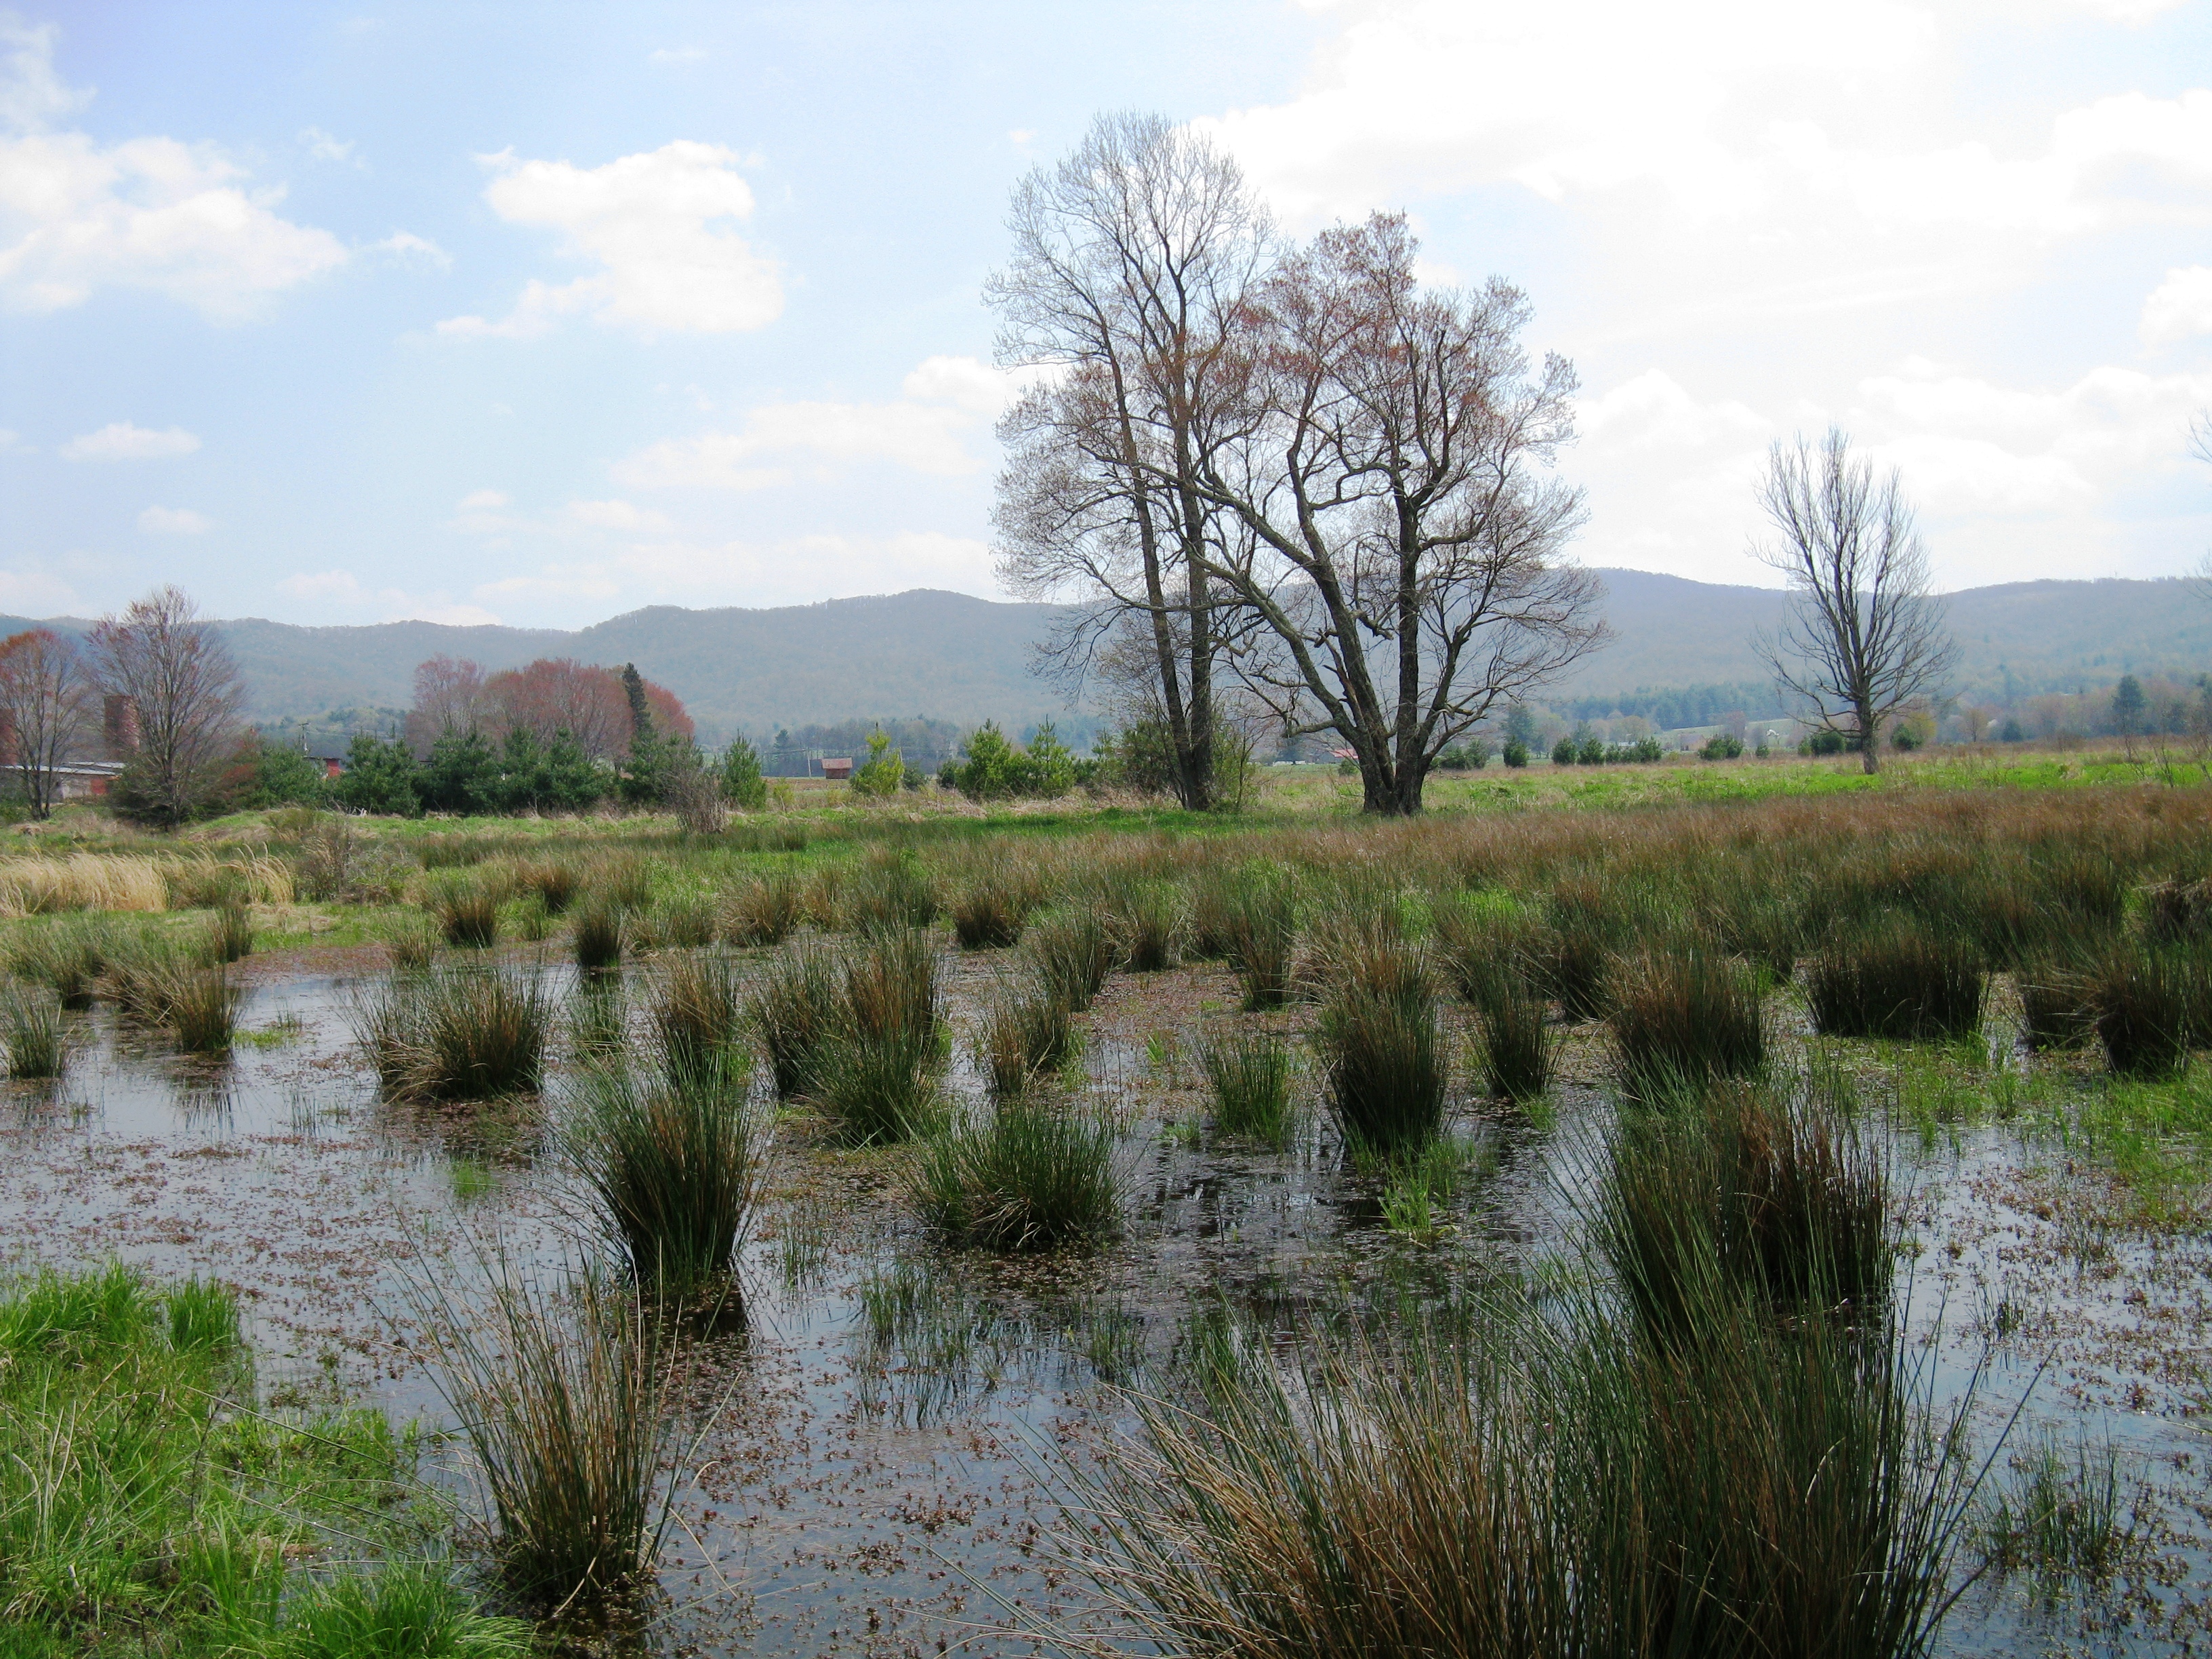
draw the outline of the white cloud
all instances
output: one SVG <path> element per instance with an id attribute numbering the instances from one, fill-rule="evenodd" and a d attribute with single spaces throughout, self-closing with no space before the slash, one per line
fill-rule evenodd
<path id="1" fill-rule="evenodd" d="M 117 285 L 162 292 L 222 320 L 249 316 L 270 296 L 343 264 L 349 252 L 327 232 L 281 217 L 282 187 L 247 188 L 245 171 L 216 147 L 151 136 L 103 145 L 82 132 L 54 131 L 49 125 L 84 100 L 62 87 L 52 67 L 56 31 L 0 22 L 0 302 L 21 311 L 47 312 L 82 304 L 98 287 Z"/>
<path id="2" fill-rule="evenodd" d="M 928 475 L 960 477 L 982 470 L 983 459 L 970 447 L 969 439 L 1001 410 L 1030 374 L 1001 371 L 968 356 L 932 356 L 903 378 L 900 401 L 880 403 L 790 402 L 755 407 L 738 429 L 661 441 L 617 463 L 611 470 L 617 481 L 638 488 L 686 487 L 744 490 L 778 487 L 800 476 L 826 477 L 854 462 L 881 461 Z"/>
<path id="3" fill-rule="evenodd" d="M 451 267 L 451 257 L 435 243 L 407 232 L 396 232 L 372 246 L 378 251 L 388 253 L 398 258 L 418 260 L 430 264 L 442 269 Z"/>
<path id="4" fill-rule="evenodd" d="M 2145 300 L 2139 331 L 2145 344 L 2168 344 L 2212 331 L 2212 267 L 2198 265 L 2169 270 L 2163 283 Z"/>
<path id="5" fill-rule="evenodd" d="M 674 528 L 669 520 L 661 514 L 619 500 L 571 501 L 563 511 L 571 522 L 592 529 L 632 532 L 665 532 Z"/>
<path id="6" fill-rule="evenodd" d="M 457 504 L 457 510 L 465 513 L 481 512 L 503 508 L 510 505 L 510 497 L 497 489 L 481 489 L 465 495 Z"/>
<path id="7" fill-rule="evenodd" d="M 440 333 L 458 337 L 535 337 L 572 314 L 643 331 L 738 331 L 763 327 L 781 314 L 782 296 L 778 268 L 725 226 L 750 217 L 753 193 L 738 170 L 741 158 L 728 148 L 680 140 L 591 170 L 562 161 L 519 160 L 509 151 L 482 159 L 495 174 L 484 198 L 503 221 L 562 232 L 562 253 L 599 268 L 564 285 L 531 279 L 508 317 L 494 323 L 474 314 L 448 319 L 437 325 Z"/>
<path id="8" fill-rule="evenodd" d="M 349 611 L 372 611 L 381 621 L 419 620 L 457 626 L 496 625 L 501 617 L 479 605 L 452 602 L 443 595 L 419 596 L 395 587 L 369 589 L 349 571 L 334 569 L 318 573 L 298 573 L 276 582 L 276 591 L 326 617 L 333 609 Z"/>
<path id="9" fill-rule="evenodd" d="M 695 46 L 685 46 L 681 47 L 656 49 L 648 54 L 648 61 L 656 64 L 688 64 L 703 60 L 708 55 L 704 48 Z"/>
<path id="10" fill-rule="evenodd" d="M 19 434 L 10 428 L 0 428 L 0 453 L 16 452 L 19 448 Z"/>
<path id="11" fill-rule="evenodd" d="M 354 141 L 341 141 L 318 127 L 310 125 L 301 132 L 300 140 L 307 149 L 309 155 L 315 160 L 339 163 L 350 163 L 357 167 L 364 165 L 354 155 L 357 146 Z"/>
<path id="12" fill-rule="evenodd" d="M 62 458 L 72 460 L 119 460 L 167 458 L 191 453 L 202 447 L 198 436 L 178 427 L 157 430 L 140 428 L 129 421 L 111 423 L 96 431 L 75 437 L 60 447 Z"/>
<path id="13" fill-rule="evenodd" d="M 139 514 L 137 523 L 141 532 L 154 534 L 196 535 L 204 533 L 214 527 L 213 520 L 192 509 L 149 506 Z"/>

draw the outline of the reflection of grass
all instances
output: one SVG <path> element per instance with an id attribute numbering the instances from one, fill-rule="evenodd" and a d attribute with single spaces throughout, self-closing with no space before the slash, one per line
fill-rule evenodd
<path id="1" fill-rule="evenodd" d="M 372 1411 L 327 1411 L 301 1423 L 283 1423 L 256 1410 L 234 1298 L 225 1287 L 192 1281 L 162 1293 L 118 1266 L 77 1276 L 46 1275 L 0 1294 L 0 1577 L 9 1607 L 0 1650 L 26 1659 L 96 1651 L 195 1656 L 386 1653 L 367 1633 L 409 1625 L 444 1639 L 404 1650 L 482 1659 L 529 1651 L 523 1626 L 476 1615 L 445 1568 L 418 1559 L 432 1533 L 433 1512 L 414 1498 L 415 1443 Z M 388 1571 L 308 1577 L 293 1564 L 325 1555 L 350 1563 L 386 1556 Z"/>

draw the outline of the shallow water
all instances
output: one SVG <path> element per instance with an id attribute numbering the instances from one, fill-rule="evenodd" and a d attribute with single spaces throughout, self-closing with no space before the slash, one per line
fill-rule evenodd
<path id="1" fill-rule="evenodd" d="M 1285 1152 L 1236 1146 L 1194 1133 L 1203 1103 L 1176 1039 L 1235 1002 L 1224 975 L 1194 969 L 1115 980 L 1093 1020 L 1087 1087 L 1122 1117 L 1129 1188 L 1127 1236 L 1097 1254 L 1018 1263 L 933 1248 L 907 1212 L 891 1155 L 828 1152 L 786 1135 L 774 1195 L 744 1260 L 745 1327 L 712 1343 L 685 1425 L 659 1638 L 702 1653 L 1028 1651 L 1030 1632 L 1097 1621 L 1049 1540 L 1060 1520 L 1053 1471 L 1090 1456 L 1127 1421 L 1117 1386 L 1165 1376 L 1194 1321 L 1224 1307 L 1279 1330 L 1347 1304 L 1434 1304 L 1558 1251 L 1571 1150 L 1606 1109 L 1596 1091 L 1569 1084 L 1550 1133 L 1468 1122 L 1495 1141 L 1496 1168 L 1431 1237 L 1403 1238 L 1382 1225 L 1376 1198 L 1313 1123 Z M 121 1259 L 161 1274 L 216 1273 L 244 1292 L 264 1393 L 279 1404 L 369 1397 L 398 1416 L 445 1419 L 410 1313 L 409 1284 L 473 1287 L 487 1238 L 526 1267 L 554 1270 L 581 1247 L 538 1114 L 399 1109 L 382 1102 L 351 1051 L 348 982 L 303 976 L 250 989 L 240 1027 L 271 1036 L 218 1066 L 176 1057 L 100 1011 L 71 1017 L 78 1052 L 58 1085 L 9 1085 L 0 1115 L 0 1231 L 14 1265 Z M 2038 1613 L 2018 1588 L 1968 1592 L 1946 1636 L 1949 1652 L 2165 1650 L 2195 1633 L 2208 1499 L 2194 1421 L 2211 1358 L 2203 1236 L 2098 1235 L 2049 1203 L 2048 1151 L 2000 1125 L 1897 1146 L 1921 1253 L 1899 1268 L 1942 1402 L 1979 1380 L 1974 1427 L 1986 1446 L 2026 1395 L 2026 1418 L 2109 1437 L 2151 1486 L 2172 1583 L 2140 1588 L 2133 1604 Z M 948 962 L 957 1030 L 994 970 L 974 957 Z M 957 1056 L 952 1086 L 973 1091 L 972 1068 Z M 545 969 L 560 996 L 574 989 L 567 969 Z"/>

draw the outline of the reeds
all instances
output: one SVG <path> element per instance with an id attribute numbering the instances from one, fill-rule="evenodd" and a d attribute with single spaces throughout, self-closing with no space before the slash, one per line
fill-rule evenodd
<path id="1" fill-rule="evenodd" d="M 470 1441 L 497 1523 L 494 1555 L 500 1575 L 522 1605 L 537 1613 L 600 1611 L 646 1589 L 668 1512 L 654 1498 L 656 1469 L 665 1443 L 670 1367 L 660 1340 L 636 1298 L 594 1275 L 578 1276 L 556 1292 L 530 1283 L 501 1260 L 492 1264 L 490 1289 L 479 1309 L 470 1311 L 438 1290 L 417 1287 L 416 1300 L 440 1389 Z"/>
<path id="2" fill-rule="evenodd" d="M 1486 987 L 1478 1007 L 1479 1055 L 1486 1094 L 1523 1104 L 1540 1098 L 1551 1086 L 1556 1069 L 1559 1042 L 1549 1027 L 1549 1008 L 1544 999 L 1520 983 L 1505 979 Z"/>
<path id="3" fill-rule="evenodd" d="M 1624 1086 L 1638 1096 L 1722 1079 L 1756 1077 L 1765 1065 L 1765 1032 L 1757 980 L 1749 969 L 1725 957 L 1692 948 L 1682 951 L 1644 955 L 1619 964 L 1612 979 L 1610 1021 L 1614 1061 Z"/>
<path id="4" fill-rule="evenodd" d="M 1078 909 L 1052 915 L 1031 927 L 1025 947 L 1038 976 L 1048 992 L 1072 1012 L 1083 1012 L 1091 1006 L 1109 975 L 1115 957 L 1115 943 L 1106 925 L 1093 910 Z"/>
<path id="5" fill-rule="evenodd" d="M 665 1294 L 683 1294 L 729 1271 L 747 1235 L 764 1172 L 765 1129 L 750 1103 L 747 1070 L 725 1048 L 669 1048 L 649 1066 L 615 1061 L 587 1068 L 578 1081 L 574 1116 L 562 1139 L 566 1159 L 592 1196 L 603 1224 L 623 1252 L 638 1282 Z"/>
<path id="6" fill-rule="evenodd" d="M 1713 1302 L 1749 1293 L 1784 1317 L 1832 1314 L 1859 1322 L 1887 1310 L 1893 1267 L 1890 1194 L 1886 1164 L 1844 1117 L 1808 1087 L 1686 1089 L 1662 1109 L 1624 1115 L 1614 1136 L 1594 1222 L 1595 1241 L 1644 1328 L 1666 1340 L 1686 1340 Z"/>
<path id="7" fill-rule="evenodd" d="M 832 1035 L 819 1042 L 807 1067 L 805 1096 L 848 1143 L 864 1145 L 904 1139 L 924 1131 L 938 1114 L 933 1072 L 942 1050 L 937 954 L 927 932 L 912 929 L 869 936 L 842 957 Z"/>
<path id="8" fill-rule="evenodd" d="M 792 951 L 772 961 L 756 979 L 747 1005 L 748 1018 L 769 1058 L 777 1093 L 787 1097 L 799 1095 L 808 1089 L 820 1050 L 836 1035 L 841 1024 L 841 988 L 837 958 L 822 945 L 803 943 Z"/>
<path id="9" fill-rule="evenodd" d="M 2122 1075 L 2148 1078 L 2171 1076 L 2185 1066 L 2203 991 L 2203 970 L 2187 951 L 2168 945 L 2124 942 L 2112 947 L 2087 973 L 2086 988 L 2094 1032 L 2112 1071 Z"/>
<path id="10" fill-rule="evenodd" d="M 53 989 L 64 1009 L 89 1007 L 115 944 L 111 925 L 94 917 L 64 919 L 23 932 L 12 944 L 8 963 L 9 970 L 21 978 L 42 983 Z"/>
<path id="11" fill-rule="evenodd" d="M 510 971 L 464 966 L 392 977 L 356 1001 L 352 1016 L 357 1042 L 387 1092 L 407 1097 L 447 1101 L 475 1101 L 536 1091 L 541 1085 L 553 1013 L 550 1000 L 538 981 Z"/>
<path id="12" fill-rule="evenodd" d="M 1248 1659 L 1416 1654 L 1449 1659 L 1613 1654 L 1893 1659 L 1928 1653 L 1942 1613 L 1972 1481 L 1946 1449 L 1926 1379 L 1894 1333 L 1871 1341 L 1824 1322 L 1788 1332 L 1737 1302 L 1717 1300 L 1704 1310 L 1699 1346 L 1654 1351 L 1588 1295 L 1552 1315 L 1508 1297 L 1486 1298 L 1467 1329 L 1415 1330 L 1386 1346 L 1372 1339 L 1321 1347 L 1286 1376 L 1261 1351 L 1227 1349 L 1192 1406 L 1139 1396 L 1135 1443 L 1071 1479 L 1069 1563 L 1089 1573 L 1134 1635 L 1163 1652 Z"/>
<path id="13" fill-rule="evenodd" d="M 1115 1161 L 1112 1124 L 1057 1100 L 1004 1097 L 978 1116 L 949 1125 L 924 1140 L 913 1180 L 914 1200 L 926 1220 L 956 1243 L 1009 1252 L 1042 1250 L 1103 1239 L 1118 1230 L 1120 1175 Z"/>
<path id="14" fill-rule="evenodd" d="M 1289 994 L 1297 943 L 1297 899 L 1295 881 L 1283 873 L 1248 870 L 1237 883 L 1220 921 L 1227 957 L 1237 972 L 1245 1009 L 1254 1011 L 1281 1006 Z"/>
<path id="15" fill-rule="evenodd" d="M 1380 948 L 1345 965 L 1346 976 L 1324 1006 L 1315 1032 L 1331 1111 L 1347 1139 L 1377 1152 L 1393 1152 L 1423 1144 L 1435 1136 L 1442 1124 L 1448 1081 L 1448 1065 L 1426 971 L 1413 946 Z"/>
<path id="16" fill-rule="evenodd" d="M 79 853 L 64 859 L 30 857 L 0 860 L 0 916 L 15 916 L 76 910 L 157 912 L 168 908 L 168 889 L 160 866 L 147 858 Z"/>
<path id="17" fill-rule="evenodd" d="M 1279 1146 L 1287 1144 L 1296 1124 L 1291 1093 L 1291 1057 L 1288 1044 L 1268 1031 L 1231 1028 L 1218 1032 L 1200 1047 L 1198 1058 L 1212 1093 L 1215 1124 L 1221 1133 L 1253 1139 Z"/>
<path id="18" fill-rule="evenodd" d="M 1115 940 L 1120 965 L 1133 972 L 1154 972 L 1176 966 L 1181 959 L 1185 920 L 1182 891 L 1166 881 L 1124 881 L 1113 884 L 1107 892 L 1107 925 Z"/>
<path id="19" fill-rule="evenodd" d="M 1076 1040 L 1069 1008 L 1051 987 L 1037 977 L 1026 981 L 1002 981 L 986 998 L 975 1044 L 977 1059 L 994 1095 L 1014 1095 L 1028 1088 L 1032 1080 L 1060 1066 L 1075 1050 Z"/>
<path id="20" fill-rule="evenodd" d="M 4 1047 L 7 1076 L 19 1079 L 49 1079 L 62 1074 L 67 1058 L 61 1000 L 47 989 L 11 983 L 0 992 L 0 1047 Z"/>
<path id="21" fill-rule="evenodd" d="M 162 1020 L 180 1048 L 198 1054 L 228 1054 L 234 1041 L 237 1012 L 243 989 L 230 983 L 222 967 L 177 969 L 165 993 Z"/>
<path id="22" fill-rule="evenodd" d="M 586 972 L 599 972 L 619 966 L 624 952 L 627 927 L 623 908 L 602 896 L 595 895 L 578 908 L 572 932 L 571 944 L 577 967 Z"/>
<path id="23" fill-rule="evenodd" d="M 476 882 L 447 882 L 434 886 L 428 896 L 428 904 L 448 945 L 471 949 L 489 949 L 497 944 L 499 931 L 499 896 L 492 887 Z"/>
<path id="24" fill-rule="evenodd" d="M 683 952 L 668 958 L 650 1006 L 650 1019 L 660 1047 L 673 1066 L 697 1070 L 737 1040 L 741 1029 L 742 1012 L 736 978 L 727 959 L 696 952 Z"/>
<path id="25" fill-rule="evenodd" d="M 1815 956 L 1806 973 L 1806 992 L 1816 1030 L 1828 1035 L 1923 1040 L 1966 1036 L 1979 1028 L 1985 977 L 1980 953 L 1973 944 L 1904 915 L 1885 917 L 1841 931 Z"/>
<path id="26" fill-rule="evenodd" d="M 254 945 L 254 933 L 247 908 L 241 902 L 227 902 L 218 907 L 210 923 L 207 950 L 210 961 L 226 964 L 234 963 L 251 954 Z"/>
<path id="27" fill-rule="evenodd" d="M 754 879 L 738 888 L 724 902 L 720 919 L 721 935 L 727 943 L 742 947 L 780 945 L 796 929 L 803 918 L 803 893 L 798 880 L 786 874 L 776 874 Z"/>

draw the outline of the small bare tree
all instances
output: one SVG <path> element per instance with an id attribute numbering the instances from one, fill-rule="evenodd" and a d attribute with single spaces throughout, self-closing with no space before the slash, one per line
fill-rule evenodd
<path id="1" fill-rule="evenodd" d="M 185 593 L 167 585 L 94 625 L 88 643 L 98 682 L 104 693 L 124 699 L 137 718 L 137 747 L 118 784 L 118 798 L 145 820 L 167 828 L 184 823 L 208 800 L 236 735 L 244 696 L 240 672 L 229 650 Z"/>
<path id="2" fill-rule="evenodd" d="M 1197 488 L 1202 445 L 1229 374 L 1237 315 L 1269 254 L 1268 219 L 1234 162 L 1200 136 L 1153 115 L 1103 116 L 1059 167 L 1034 171 L 1016 187 L 1010 219 L 1014 258 L 984 292 L 1001 319 L 1000 361 L 1049 370 L 1000 423 L 1009 461 L 999 481 L 994 524 L 1001 578 L 1017 592 L 1074 601 L 1071 618 L 1044 653 L 1064 679 L 1079 684 L 1103 646 L 1129 641 L 1133 622 L 1149 642 L 1148 674 L 1138 702 L 1157 712 L 1169 732 L 1180 803 L 1200 810 L 1214 800 L 1217 667 L 1224 646 L 1206 547 L 1217 512 Z"/>
<path id="3" fill-rule="evenodd" d="M 1758 556 L 1788 578 L 1791 601 L 1779 638 L 1761 636 L 1759 646 L 1780 684 L 1802 700 L 1818 726 L 1856 740 L 1865 773 L 1879 770 L 1879 734 L 1887 720 L 1910 699 L 1935 693 L 1956 661 L 1956 645 L 1946 629 L 1943 603 L 1934 594 L 1927 554 L 1895 468 L 1879 476 L 1870 459 L 1852 457 L 1846 435 L 1832 427 L 1817 447 L 1801 434 L 1793 445 L 1774 444 L 1759 490 L 1759 503 L 1778 533 L 1778 540 L 1753 548 Z"/>
<path id="4" fill-rule="evenodd" d="M 96 692 L 75 645 L 48 629 L 37 628 L 0 641 L 0 720 L 6 727 L 0 762 L 12 767 L 33 817 L 46 819 L 61 796 L 60 771 L 77 757 L 94 719 Z"/>

